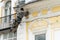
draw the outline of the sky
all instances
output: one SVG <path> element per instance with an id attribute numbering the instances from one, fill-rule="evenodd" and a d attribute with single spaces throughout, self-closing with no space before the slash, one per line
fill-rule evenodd
<path id="1" fill-rule="evenodd" d="M 37 1 L 35 0 L 26 0 L 26 3 L 33 1 Z"/>
<path id="2" fill-rule="evenodd" d="M 26 3 L 30 1 L 32 0 L 26 0 Z"/>

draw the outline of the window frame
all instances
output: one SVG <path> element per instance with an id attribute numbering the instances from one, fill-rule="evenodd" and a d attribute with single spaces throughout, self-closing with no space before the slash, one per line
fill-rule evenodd
<path id="1" fill-rule="evenodd" d="M 4 22 L 10 22 L 11 18 L 11 1 L 7 1 L 5 4 L 5 17 L 4 20 L 5 18 Z M 9 15 L 9 16 L 8 17 L 8 15 Z"/>

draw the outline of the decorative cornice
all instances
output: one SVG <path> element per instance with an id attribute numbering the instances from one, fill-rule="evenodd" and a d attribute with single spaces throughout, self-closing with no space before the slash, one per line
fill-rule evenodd
<path id="1" fill-rule="evenodd" d="M 50 11 L 49 10 L 48 14 L 44 15 L 41 15 L 36 17 L 30 18 L 23 20 L 21 21 L 24 22 L 29 22 L 33 21 L 37 19 L 48 19 L 48 18 L 60 16 L 60 12 L 56 12 L 54 13 Z"/>

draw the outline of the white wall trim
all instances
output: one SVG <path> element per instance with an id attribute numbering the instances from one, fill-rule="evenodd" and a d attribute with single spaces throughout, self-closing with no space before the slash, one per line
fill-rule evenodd
<path id="1" fill-rule="evenodd" d="M 60 12 L 59 11 L 54 13 L 50 11 L 47 11 L 49 12 L 45 15 L 40 15 L 39 17 L 39 15 L 36 17 L 31 18 L 21 21 L 24 22 L 30 22 L 37 19 L 47 19 L 53 17 L 60 16 Z M 39 14 L 41 14 L 40 12 Z"/>
<path id="2" fill-rule="evenodd" d="M 17 31 L 17 40 L 26 40 L 26 23 L 23 23 L 19 24 Z"/>

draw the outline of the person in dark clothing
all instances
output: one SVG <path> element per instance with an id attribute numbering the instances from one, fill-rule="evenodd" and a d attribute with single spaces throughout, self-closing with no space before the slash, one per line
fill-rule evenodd
<path id="1" fill-rule="evenodd" d="M 20 24 L 25 12 L 24 13 L 24 9 L 22 8 L 21 8 L 19 13 L 17 13 L 17 20 L 18 24 Z"/>
<path id="2" fill-rule="evenodd" d="M 29 14 L 29 12 L 28 11 L 24 11 L 24 8 L 22 8 L 18 10 L 16 19 L 13 19 L 13 26 L 12 24 L 13 28 L 16 28 L 17 29 L 18 25 L 21 23 L 22 19 L 24 16 L 28 16 Z M 15 32 L 16 30 L 12 30 Z M 11 27 L 11 29 L 12 29 L 12 28 Z"/>
<path id="3" fill-rule="evenodd" d="M 18 13 L 17 11 L 17 18 L 15 19 L 13 19 L 13 27 L 15 27 L 20 24 L 24 15 L 24 9 L 22 7 Z"/>
<path id="4" fill-rule="evenodd" d="M 10 31 L 14 31 L 15 32 L 19 24 L 20 24 L 24 15 L 24 13 L 25 13 L 23 8 L 22 7 L 18 13 L 17 11 L 17 18 L 15 19 L 13 19 L 13 26 L 12 24 L 13 28 L 12 27 Z M 16 28 L 15 30 L 11 30 L 14 28 Z"/>

